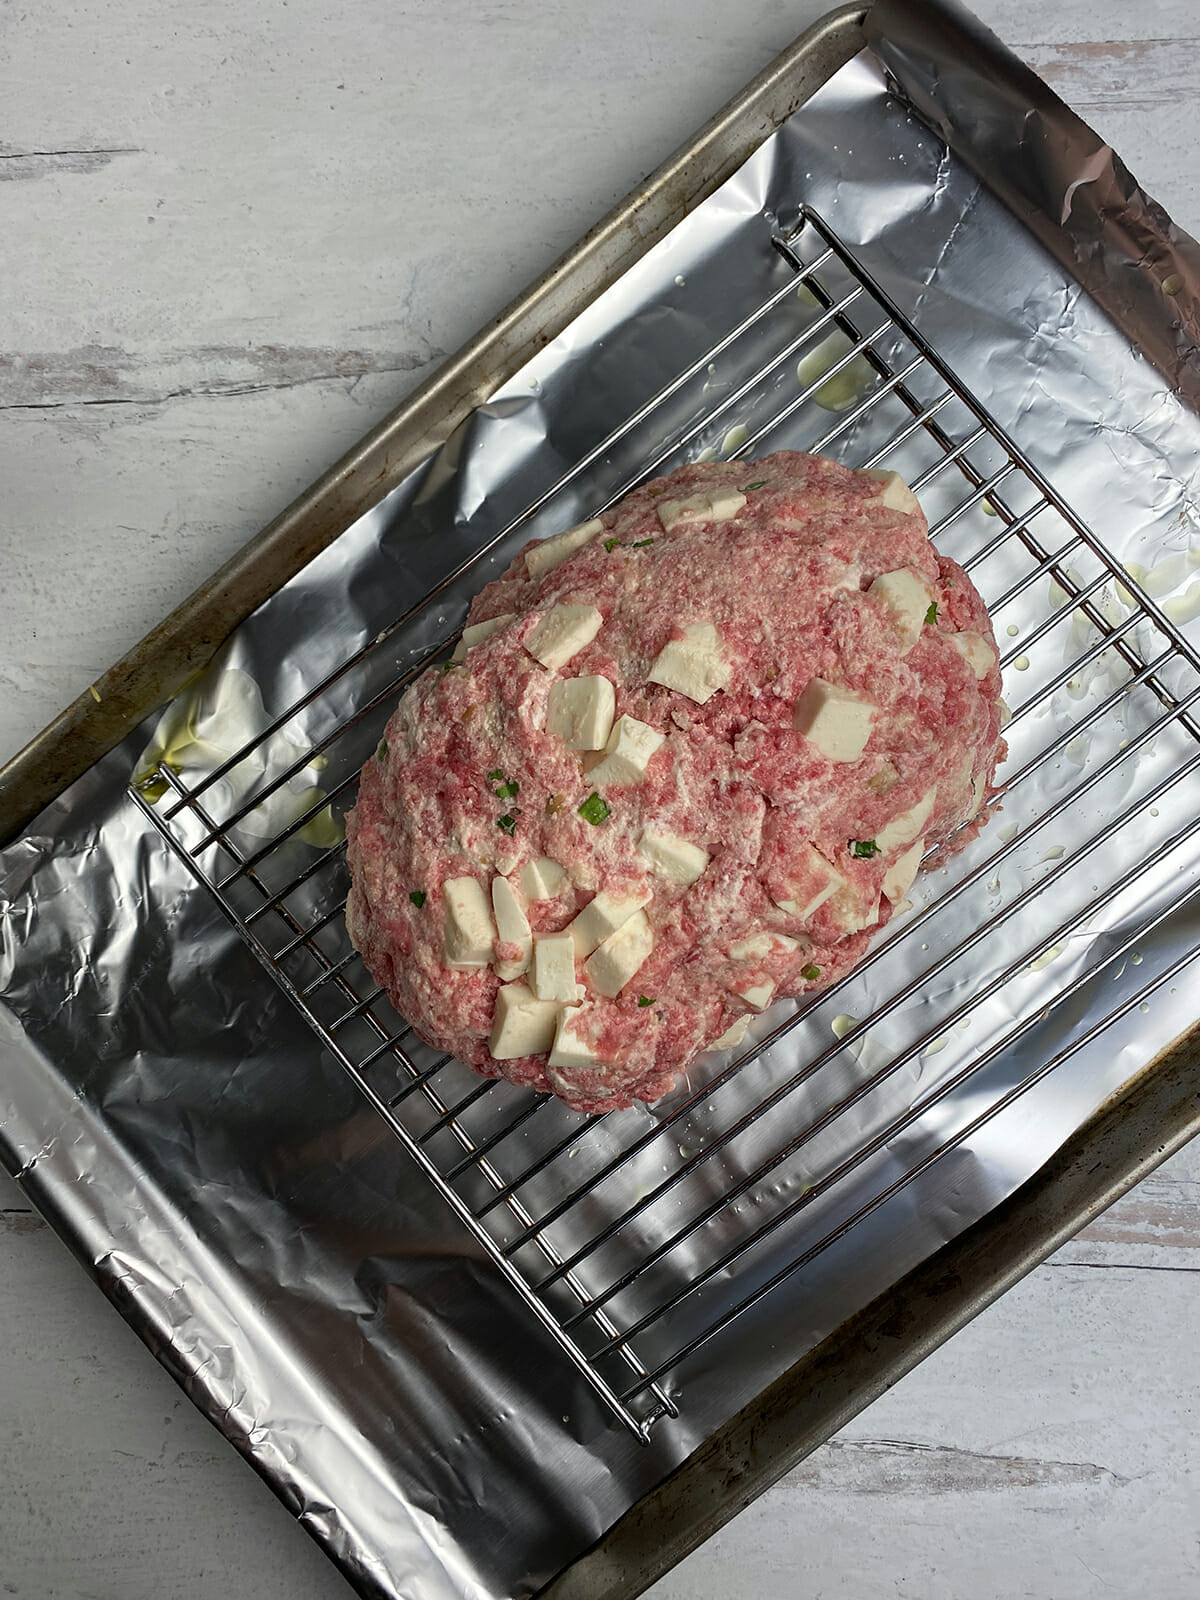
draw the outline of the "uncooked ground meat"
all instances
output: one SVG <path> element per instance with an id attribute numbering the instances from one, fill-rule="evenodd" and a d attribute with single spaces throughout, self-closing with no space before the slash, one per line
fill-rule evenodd
<path id="1" fill-rule="evenodd" d="M 347 829 L 352 883 L 346 921 L 368 968 L 422 1037 L 483 1073 L 554 1092 L 578 1110 L 597 1111 L 660 1098 L 687 1064 L 745 1016 L 841 978 L 898 908 L 921 854 L 962 840 L 983 820 L 1002 743 L 998 656 L 983 602 L 962 569 L 933 549 L 917 504 L 894 476 L 854 472 L 824 458 L 785 452 L 751 463 L 697 463 L 641 487 L 570 541 L 580 547 L 557 562 L 532 544 L 474 600 L 468 627 L 503 618 L 495 631 L 480 629 L 459 665 L 428 670 L 405 694 L 363 776 Z M 563 972 L 561 935 L 599 893 L 591 918 L 576 925 L 580 952 Z M 604 739 L 610 714 L 625 738 L 615 756 L 571 746 Z M 574 723 L 562 697 L 578 694 Z"/>

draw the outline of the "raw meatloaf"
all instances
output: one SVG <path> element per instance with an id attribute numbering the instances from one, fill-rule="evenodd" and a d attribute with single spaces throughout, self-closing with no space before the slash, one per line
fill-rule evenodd
<path id="1" fill-rule="evenodd" d="M 961 568 L 935 551 L 917 501 L 895 473 L 855 472 L 822 457 L 784 452 L 756 462 L 694 464 L 640 487 L 603 516 L 530 546 L 476 598 L 452 665 L 430 669 L 406 692 L 364 774 L 349 824 L 349 932 L 370 971 L 421 1036 L 483 1073 L 553 1092 L 579 1111 L 599 1111 L 660 1098 L 698 1051 L 736 1043 L 751 1014 L 842 977 L 863 954 L 871 933 L 899 911 L 924 854 L 964 839 L 983 818 L 1001 744 L 1000 674 L 984 603 Z"/>

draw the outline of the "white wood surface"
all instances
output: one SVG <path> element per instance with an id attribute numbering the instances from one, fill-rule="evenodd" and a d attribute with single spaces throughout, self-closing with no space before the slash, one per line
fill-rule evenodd
<path id="1" fill-rule="evenodd" d="M 322 0 L 48 0 L 0 10 L 0 759 L 18 747 L 596 218 L 823 8 L 818 0 L 720 0 L 364 1 L 347 8 Z M 659 1584 L 655 1600 L 819 1600 L 1200 1597 L 1200 1443 L 1197 1439 L 1195 1330 L 1200 1320 L 1200 1152 L 1176 1158 Z M 197 1416 L 5 1178 L 0 1198 L 0 1592 L 24 1600 L 191 1600 L 343 1597 L 348 1588 L 228 1446 Z M 1194 0 L 975 1 L 975 9 L 1095 124 L 1182 225 L 1200 231 L 1200 8 Z"/>

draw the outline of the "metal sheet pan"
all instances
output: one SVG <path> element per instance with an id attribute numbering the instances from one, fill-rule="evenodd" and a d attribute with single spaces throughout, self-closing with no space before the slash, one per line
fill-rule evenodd
<path id="1" fill-rule="evenodd" d="M 864 6 L 851 3 L 836 9 L 800 36 L 568 252 L 200 588 L 72 704 L 0 770 L 0 845 L 7 842 L 43 808 L 206 666 L 232 629 L 445 442 L 472 412 L 740 165 L 755 147 L 863 45 Z"/>
<path id="2" fill-rule="evenodd" d="M 498 1577 L 505 1560 L 512 1558 L 512 1551 L 500 1551 L 499 1564 L 490 1574 L 467 1558 L 438 1528 L 436 1501 L 428 1502 L 428 1487 L 415 1480 L 408 1485 L 405 1495 L 411 1509 L 407 1544 L 398 1537 L 375 1571 L 365 1553 L 372 1549 L 371 1527 L 389 1514 L 387 1475 L 371 1438 L 370 1426 L 364 1418 L 361 1460 L 353 1461 L 353 1455 L 341 1463 L 344 1472 L 354 1479 L 358 1492 L 353 1503 L 331 1507 L 322 1503 L 322 1477 L 332 1464 L 327 1460 L 322 1463 L 322 1471 L 313 1476 L 310 1470 L 316 1458 L 308 1462 L 303 1444 L 290 1459 L 279 1451 L 289 1437 L 289 1428 L 279 1426 L 278 1401 L 284 1392 L 293 1407 L 291 1435 L 292 1440 L 306 1438 L 309 1429 L 317 1425 L 332 1396 L 315 1393 L 305 1381 L 314 1349 L 301 1338 L 286 1347 L 287 1361 L 281 1374 L 279 1358 L 281 1351 L 277 1335 L 271 1375 L 274 1391 L 271 1397 L 276 1411 L 263 1413 L 265 1396 L 235 1395 L 225 1380 L 234 1385 L 244 1373 L 244 1363 L 222 1363 L 220 1351 L 208 1351 L 198 1369 L 194 1352 L 184 1352 L 180 1347 L 180 1326 L 164 1315 L 153 1285 L 140 1280 L 139 1270 L 121 1271 L 119 1264 L 123 1238 L 129 1249 L 131 1262 L 137 1257 L 138 1242 L 133 1233 L 118 1224 L 120 1210 L 117 1204 L 96 1206 L 96 1193 L 86 1194 L 83 1188 L 74 1192 L 61 1180 L 68 1169 L 78 1175 L 75 1182 L 86 1172 L 103 1169 L 113 1126 L 129 1125 L 128 1118 L 145 1114 L 136 1110 L 141 1094 L 149 1095 L 148 1105 L 161 1094 L 171 1075 L 166 1061 L 154 1062 L 152 1049 L 148 1055 L 143 1043 L 136 1082 L 139 1092 L 132 1102 L 128 1100 L 132 1082 L 112 1079 L 108 1087 L 114 1092 L 107 1098 L 102 1092 L 97 1100 L 71 1106 L 69 1101 L 63 1103 L 59 1112 L 61 1125 L 72 1124 L 77 1132 L 71 1149 L 55 1148 L 53 1139 L 44 1150 L 30 1152 L 27 1147 L 19 1153 L 19 1163 L 27 1186 L 90 1263 L 104 1278 L 111 1292 L 123 1300 L 132 1321 L 159 1346 L 163 1358 L 177 1369 L 200 1401 L 213 1414 L 223 1411 L 227 1431 L 238 1437 L 247 1454 L 281 1492 L 294 1497 L 306 1520 L 318 1533 L 343 1564 L 344 1568 L 365 1591 L 377 1588 L 381 1592 L 390 1592 L 398 1570 L 420 1571 L 434 1593 L 434 1580 L 429 1567 L 432 1559 L 441 1565 L 437 1584 L 448 1584 L 454 1592 L 478 1592 L 481 1585 L 491 1593 L 496 1583 L 506 1581 Z M 535 1555 L 525 1552 L 525 1568 L 530 1575 L 539 1573 L 543 1576 L 588 1542 L 589 1535 L 600 1538 L 595 1559 L 578 1569 L 576 1577 L 591 1583 L 593 1574 L 610 1560 L 612 1551 L 621 1548 L 621 1540 L 628 1537 L 628 1530 L 639 1517 L 638 1511 L 628 1513 L 626 1522 L 619 1524 L 610 1539 L 604 1532 L 605 1525 L 620 1508 L 621 1499 L 650 1488 L 696 1440 L 695 1431 L 680 1430 L 670 1438 L 660 1436 L 638 1464 L 621 1459 L 602 1430 L 598 1416 L 587 1414 L 584 1407 L 584 1414 L 575 1413 L 571 1432 L 582 1449 L 570 1452 L 562 1467 L 562 1493 L 550 1504 L 524 1505 L 524 1519 L 517 1513 L 515 1523 L 525 1531 L 540 1526 L 542 1542 Z M 345 1186 L 348 1174 L 344 1164 L 332 1186 L 326 1177 L 318 1178 L 317 1169 L 331 1154 L 330 1140 L 334 1140 L 333 1154 L 344 1154 L 346 1141 L 355 1146 L 352 1177 L 357 1182 L 363 1177 L 362 1155 L 364 1139 L 373 1159 L 380 1151 L 356 1117 L 352 1104 L 339 1095 L 335 1081 L 321 1074 L 320 1091 L 326 1110 L 332 1108 L 336 1114 L 332 1123 L 327 1126 L 318 1119 L 308 1121 L 304 1109 L 292 1108 L 286 1137 L 281 1140 L 277 1134 L 270 1146 L 276 1155 L 289 1157 L 282 1168 L 276 1168 L 267 1175 L 272 1192 L 283 1195 L 293 1204 L 299 1195 L 306 1206 L 313 1206 L 314 1227 L 331 1215 L 348 1216 Z M 848 1324 L 837 1334 L 831 1335 L 832 1346 L 822 1346 L 792 1373 L 776 1379 L 775 1384 L 810 1384 L 814 1375 L 822 1372 L 821 1361 L 828 1362 L 840 1350 L 845 1372 L 856 1376 L 857 1384 L 842 1388 L 839 1403 L 841 1416 L 861 1398 L 864 1403 L 872 1392 L 880 1370 L 894 1370 L 905 1361 L 915 1358 L 941 1330 L 949 1328 L 967 1306 L 977 1306 L 993 1285 L 999 1288 L 1013 1269 L 1011 1262 L 1006 1262 L 1003 1230 L 997 1225 L 996 1252 L 985 1284 L 961 1289 L 943 1284 L 943 1293 L 936 1307 L 924 1304 L 925 1320 L 914 1317 L 911 1336 L 889 1351 L 890 1368 L 885 1362 L 872 1375 L 869 1362 L 856 1366 L 852 1356 L 864 1336 L 862 1318 L 869 1318 L 868 1312 L 860 1313 L 854 1324 Z M 787 1395 L 795 1407 L 798 1394 L 805 1393 L 809 1416 L 803 1437 L 816 1443 L 817 1429 L 836 1412 L 836 1408 L 813 1406 L 813 1390 L 792 1387 L 780 1400 L 781 1391 L 772 1385 L 757 1399 L 751 1398 L 743 1415 L 736 1419 L 710 1444 L 700 1445 L 689 1466 L 679 1466 L 675 1478 L 667 1481 L 691 1486 L 690 1493 L 703 1483 L 707 1467 L 744 1434 L 747 1427 L 755 1431 L 754 1417 L 777 1416 L 788 1412 Z M 206 907 L 195 904 L 188 893 L 189 881 L 186 874 L 181 877 L 169 864 L 155 858 L 145 851 L 144 837 L 131 816 L 123 822 L 130 847 L 143 861 L 142 887 L 146 895 L 158 904 L 178 907 L 175 934 L 195 933 L 201 940 L 214 938 L 211 927 L 200 927 L 208 921 Z M 491 1417 L 498 1400 L 500 1404 L 498 1416 L 511 1425 L 513 1418 L 511 1404 L 505 1409 L 505 1391 L 502 1385 L 494 1388 L 480 1381 L 478 1362 L 479 1330 L 463 1329 L 462 1350 L 451 1352 L 445 1369 L 450 1390 L 461 1385 L 460 1392 L 474 1396 L 466 1412 L 476 1422 Z M 244 1082 L 247 1075 L 260 1078 L 257 1087 L 265 1093 L 267 1101 L 258 1103 L 260 1112 L 264 1104 L 275 1107 L 287 1099 L 287 1078 L 256 1049 L 266 1033 L 276 1028 L 284 1038 L 296 1037 L 288 1030 L 293 1019 L 269 1005 L 266 1014 L 255 1018 L 246 1035 L 251 1047 L 250 1058 L 230 1063 Z M 211 1298 L 215 1277 L 219 1275 L 204 1227 L 199 1228 L 196 1239 L 188 1242 L 180 1231 L 177 1219 L 165 1214 L 155 1220 L 155 1226 L 170 1232 L 176 1240 L 176 1252 L 171 1264 L 171 1272 L 188 1286 L 198 1305 L 207 1294 Z M 447 1234 L 444 1219 L 434 1210 L 427 1210 L 423 1196 L 405 1192 L 403 1203 L 420 1219 L 418 1230 L 424 1239 L 437 1242 L 431 1246 L 436 1259 L 456 1261 L 461 1257 L 463 1267 L 470 1258 L 463 1255 L 461 1242 Z M 263 1271 L 246 1281 L 222 1286 L 227 1291 L 244 1296 L 250 1286 L 282 1302 L 286 1314 L 287 1288 L 295 1262 L 290 1269 L 281 1257 L 266 1263 Z M 476 1313 L 492 1322 L 495 1327 L 508 1325 L 508 1312 L 493 1297 L 494 1287 L 481 1263 L 477 1272 L 473 1262 L 467 1274 L 468 1299 L 473 1305 Z M 34 861 L 39 851 L 46 852 L 47 830 L 64 821 L 67 813 L 61 808 L 42 821 L 29 849 L 18 848 L 15 857 L 17 878 L 25 867 L 35 871 Z M 768 1452 L 766 1468 L 761 1458 L 752 1463 L 743 1480 L 735 1474 L 727 1480 L 732 1492 L 740 1492 L 740 1486 L 764 1481 L 764 1470 L 769 1476 L 772 1460 L 784 1460 L 789 1447 L 777 1433 Z M 204 1138 L 189 1130 L 190 1149 L 185 1153 L 201 1189 L 211 1182 L 213 1148 L 205 1148 Z M 695 1515 L 695 1508 L 681 1512 L 678 1502 L 672 1509 L 668 1500 L 656 1499 L 653 1504 L 676 1518 L 676 1538 L 670 1548 L 678 1548 L 680 1541 L 686 1542 L 705 1520 Z M 423 1304 L 419 1294 L 414 1300 L 412 1279 L 396 1272 L 395 1261 L 383 1264 L 381 1280 L 384 1286 L 406 1298 L 406 1304 L 419 1307 Z M 222 944 L 218 939 L 210 947 L 220 952 L 220 960 L 228 964 L 233 981 L 241 983 L 245 967 L 243 953 L 236 945 Z M 256 1145 L 263 1137 L 267 1127 L 260 1119 L 249 1117 L 241 1131 L 244 1142 L 241 1154 L 253 1164 Z M 409 1389 L 402 1385 L 409 1416 L 429 1417 L 428 1396 L 423 1396 L 419 1386 Z M 1136 1117 L 1124 1119 L 1126 1130 L 1135 1125 L 1140 1140 L 1144 1145 L 1147 1129 L 1140 1120 L 1151 1102 L 1165 1118 L 1166 1112 L 1162 1099 L 1152 1102 L 1152 1097 L 1143 1097 Z M 640 1568 L 628 1567 L 617 1581 L 617 1592 L 633 1592 L 632 1583 L 640 1586 L 645 1570 L 644 1562 Z M 892 1303 L 898 1307 L 905 1304 L 904 1296 L 916 1297 L 916 1280 L 921 1277 L 919 1270 L 916 1275 L 902 1281 L 893 1292 L 898 1298 Z M 386 1172 L 386 1152 L 383 1152 L 384 1176 L 373 1168 L 367 1189 L 381 1194 L 390 1188 Z M 15 1061 L 30 1050 L 30 1037 L 14 1034 L 10 1042 L 12 1056 Z M 739 1380 L 751 1394 L 769 1373 L 757 1375 L 748 1368 L 739 1373 Z M 31 1104 L 18 1108 L 18 1122 L 26 1112 L 31 1122 L 45 1119 L 49 1106 L 45 1102 L 35 1111 Z M 1122 1159 L 1126 1164 L 1147 1159 L 1135 1140 L 1125 1145 Z M 1172 954 L 1164 956 L 1155 976 L 1168 982 L 1178 947 L 1172 946 Z M 497 1527 L 513 1527 L 514 1505 L 494 1508 L 497 1515 Z M 1052 1225 L 1053 1204 L 1047 1202 L 1043 1211 L 1034 1210 L 1045 1230 L 1061 1225 L 1061 1217 Z M 83 850 L 93 848 L 96 834 L 88 835 L 87 820 L 77 804 L 72 820 L 85 822 Z M 185 1113 L 202 1120 L 209 1107 L 201 1101 L 190 1107 L 185 1098 L 181 1103 Z M 598 1470 L 601 1476 L 622 1474 L 620 1494 L 613 1494 L 611 1482 L 604 1488 L 597 1476 Z M 229 1042 L 223 1046 L 215 1035 L 208 1046 L 214 1062 L 220 1062 Z M 523 1420 L 527 1428 L 542 1427 L 552 1419 L 526 1413 Z M 842 19 L 840 43 L 848 44 L 855 22 Z M 1032 1244 L 1025 1239 L 1020 1260 L 1027 1263 L 1042 1242 Z M 155 970 L 155 951 L 147 948 L 142 954 L 146 971 Z M 1073 1191 L 1076 1203 L 1087 1206 L 1094 1203 L 1097 1190 L 1093 1187 L 1085 1199 L 1080 1199 L 1080 1191 Z M 373 1392 L 384 1393 L 386 1387 L 382 1373 L 377 1371 L 372 1380 Z M 446 1441 L 434 1431 L 429 1434 L 430 1444 L 440 1453 Z M 441 1491 L 453 1502 L 460 1491 L 446 1482 Z M 781 80 L 773 80 L 772 92 L 781 92 L 785 101 L 789 95 L 783 92 L 788 86 Z M 347 1285 L 338 1290 L 347 1305 L 354 1301 L 354 1295 Z M 710 1526 L 713 1515 L 720 1515 L 721 1505 L 715 1511 L 710 1500 L 704 1514 Z M 1122 1176 L 1108 1174 L 1108 1193 L 1122 1182 Z M 805 61 L 804 51 L 790 53 L 793 66 Z M 717 128 L 729 133 L 732 119 L 718 119 Z M 1168 1080 L 1162 1072 L 1152 1075 L 1155 1088 Z M 377 1360 L 382 1351 L 372 1350 L 368 1339 L 362 1348 Z M 367 1488 L 374 1478 L 381 1493 L 374 1497 Z M 547 1539 L 547 1520 L 556 1524 L 553 1539 Z M 745 113 L 754 100 L 752 96 L 739 106 L 739 113 Z M 334 1437 L 345 1439 L 345 1432 L 334 1426 L 331 1430 Z M 1149 599 L 1146 615 L 1153 618 L 1155 610 L 1153 600 Z M 297 1435 L 295 1417 L 305 1417 L 304 1424 Z M 838 29 L 831 24 L 825 35 L 826 43 Z M 204 1222 L 204 1210 L 202 1206 L 193 1221 Z M 690 151 L 683 164 L 697 159 L 697 152 Z M 316 525 L 314 535 L 318 542 L 325 536 Z M 505 1366 L 502 1358 L 495 1367 L 498 1374 Z M 480 1502 L 487 1508 L 489 1495 L 483 1494 Z M 251 558 L 247 569 L 255 572 L 255 559 Z M 578 1396 L 573 1396 L 568 1403 L 575 1409 Z M 298 1155 L 304 1165 L 302 1171 L 295 1164 Z M 698 173 L 688 167 L 689 177 L 698 178 Z M 820 149 L 819 124 L 814 136 Z M 1047 1230 L 1042 1237 L 1049 1242 L 1053 1236 Z M 261 581 L 265 573 L 258 569 L 256 578 Z M 253 1321 L 247 1301 L 247 1321 Z M 243 1110 L 249 1110 L 250 1102 L 242 1101 Z M 725 1501 L 725 1508 L 734 1508 L 732 1501 Z M 57 853 L 61 860 L 67 852 L 60 849 Z M 93 1079 L 93 1084 L 103 1077 L 98 1072 Z M 739 134 L 748 135 L 748 128 L 742 127 Z M 230 1189 L 227 1201 L 232 1201 L 234 1192 Z M 514 1351 L 514 1358 L 520 1361 L 520 1351 Z M 202 1382 L 198 1376 L 201 1370 L 206 1371 Z M 32 1082 L 34 1075 L 32 1071 L 25 1082 Z M 526 1333 L 517 1334 L 513 1337 L 528 1338 Z M 379 1203 L 377 1198 L 372 1204 L 377 1211 Z M 372 1282 L 372 1295 L 379 1287 Z M 1051 1200 L 1058 1191 L 1049 1190 Z M 114 1250 L 118 1269 L 114 1272 Z M 109 772 L 116 772 L 116 766 L 109 766 Z M 176 1081 L 175 1092 L 183 1085 Z M 351 500 L 344 509 L 349 510 L 353 504 Z M 1169 627 L 1164 637 L 1169 637 L 1172 631 Z M 987 1234 L 986 1224 L 982 1224 L 983 1234 Z M 398 1375 L 393 1371 L 390 1375 L 393 1381 Z M 432 636 L 425 643 L 437 642 Z M 782 1453 L 773 1457 L 774 1448 Z M 1134 1105 L 1132 1097 L 1124 1103 Z M 52 843 L 49 854 L 56 853 Z M 1140 989 L 1132 991 L 1135 999 Z M 795 95 L 794 83 L 789 92 Z M 394 1495 L 394 1479 L 390 1489 Z M 177 1154 L 184 1154 L 183 1145 Z M 1159 623 L 1170 619 L 1158 618 Z M 518 1492 L 513 1498 L 521 1500 Z"/>

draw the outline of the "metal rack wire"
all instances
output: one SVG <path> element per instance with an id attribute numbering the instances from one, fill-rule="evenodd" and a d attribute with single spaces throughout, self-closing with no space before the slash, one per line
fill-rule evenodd
<path id="1" fill-rule="evenodd" d="M 1195 807 L 1187 803 L 1200 771 L 1200 663 L 1169 616 L 1111 557 L 813 212 L 788 239 L 775 238 L 779 284 L 760 306 L 590 450 L 474 557 L 220 766 L 187 783 L 166 763 L 131 793 L 554 1340 L 615 1414 L 642 1440 L 656 1419 L 676 1412 L 671 1379 L 683 1362 L 1015 1103 L 1182 970 L 1189 956 L 1120 989 L 1116 1003 L 1048 1056 L 1035 1047 L 1048 1010 L 1067 1006 L 1136 959 L 1139 947 L 1198 890 Z M 746 456 L 781 447 L 827 451 L 854 466 L 895 466 L 919 494 L 938 546 L 970 570 L 996 621 L 1013 708 L 1003 816 L 963 853 L 921 880 L 910 915 L 896 920 L 849 979 L 800 1008 L 775 1008 L 755 1043 L 734 1058 L 708 1056 L 660 1107 L 584 1119 L 549 1097 L 479 1078 L 424 1045 L 389 1006 L 346 939 L 344 846 L 314 842 L 353 802 L 357 775 L 402 690 L 431 657 L 396 665 L 404 633 L 493 551 L 514 551 L 563 492 L 601 484 L 591 505 L 609 505 L 642 477 L 709 452 Z M 1137 818 L 1138 851 L 1118 849 Z"/>

